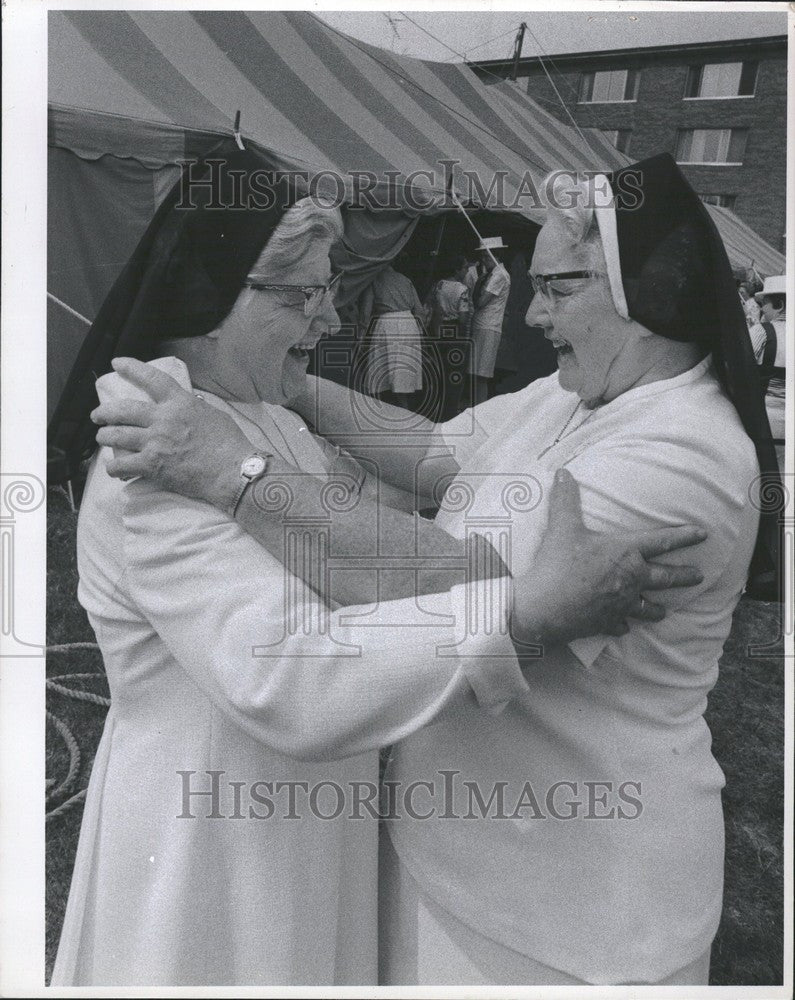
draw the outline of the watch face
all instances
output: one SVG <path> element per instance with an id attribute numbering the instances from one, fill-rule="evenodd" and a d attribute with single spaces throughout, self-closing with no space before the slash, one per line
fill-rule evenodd
<path id="1" fill-rule="evenodd" d="M 241 475 L 249 478 L 260 475 L 264 472 L 267 464 L 266 459 L 262 456 L 258 455 L 254 455 L 245 460 L 242 464 L 241 469 Z"/>

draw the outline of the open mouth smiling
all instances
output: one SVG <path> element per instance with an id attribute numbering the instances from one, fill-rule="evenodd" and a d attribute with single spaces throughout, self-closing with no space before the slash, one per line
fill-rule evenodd
<path id="1" fill-rule="evenodd" d="M 313 339 L 297 343 L 290 348 L 288 352 L 290 355 L 299 360 L 308 360 L 308 354 L 314 347 L 316 342 L 314 338 Z"/>
<path id="2" fill-rule="evenodd" d="M 562 338 L 552 336 L 547 338 L 555 349 L 559 357 L 573 352 L 572 344 Z"/>

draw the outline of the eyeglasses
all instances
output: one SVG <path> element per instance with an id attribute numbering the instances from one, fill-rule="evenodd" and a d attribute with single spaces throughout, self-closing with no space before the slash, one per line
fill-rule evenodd
<path id="1" fill-rule="evenodd" d="M 560 290 L 551 287 L 551 283 L 562 280 L 575 279 L 594 278 L 600 276 L 600 272 L 589 270 L 575 270 L 565 272 L 533 275 L 528 272 L 528 277 L 530 280 L 535 293 L 539 293 L 553 302 L 555 293 L 561 294 Z"/>
<path id="2" fill-rule="evenodd" d="M 301 292 L 304 297 L 303 307 L 305 316 L 310 317 L 316 314 L 327 297 L 332 295 L 335 288 L 342 276 L 343 272 L 338 272 L 327 284 L 319 285 L 275 284 L 252 281 L 246 281 L 243 286 L 258 291 L 286 291 Z"/>

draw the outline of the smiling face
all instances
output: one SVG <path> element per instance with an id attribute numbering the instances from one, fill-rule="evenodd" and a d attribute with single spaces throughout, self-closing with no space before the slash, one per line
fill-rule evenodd
<path id="1" fill-rule="evenodd" d="M 552 213 L 539 234 L 529 272 L 534 276 L 584 270 L 597 271 L 597 277 L 563 279 L 551 283 L 548 293 L 536 292 L 525 318 L 526 325 L 544 328 L 546 337 L 557 350 L 560 386 L 577 394 L 586 404 L 592 406 L 614 398 L 629 387 L 636 376 L 632 347 L 642 335 L 639 325 L 622 319 L 616 311 L 606 278 L 604 257 L 598 241 L 577 241 L 557 213 Z"/>
<path id="2" fill-rule="evenodd" d="M 280 290 L 261 290 L 244 287 L 226 319 L 212 335 L 218 339 L 214 367 L 218 383 L 231 389 L 236 399 L 247 402 L 263 401 L 283 405 L 295 400 L 304 389 L 309 358 L 308 353 L 324 333 L 339 322 L 330 294 L 323 297 L 313 315 L 305 316 L 305 294 L 298 289 Z M 321 286 L 329 283 L 331 272 L 329 254 L 332 242 L 331 236 L 322 235 L 315 238 L 285 273 L 252 269 L 251 279 L 263 284 L 279 284 Z"/>

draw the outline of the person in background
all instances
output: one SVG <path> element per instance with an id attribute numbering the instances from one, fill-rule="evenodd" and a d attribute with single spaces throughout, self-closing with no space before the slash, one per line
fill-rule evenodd
<path id="1" fill-rule="evenodd" d="M 489 237 L 483 239 L 478 248 L 480 260 L 479 265 L 479 276 L 473 292 L 474 312 L 471 329 L 473 345 L 470 367 L 472 398 L 474 404 L 485 401 L 488 397 L 489 384 L 494 374 L 494 366 L 502 334 L 502 322 L 510 290 L 510 277 L 502 261 L 507 248 L 501 237 Z"/>
<path id="2" fill-rule="evenodd" d="M 439 392 L 435 401 L 435 420 L 448 420 L 459 412 L 471 350 L 470 330 L 473 310 L 470 289 L 465 282 L 470 263 L 464 254 L 457 253 L 443 258 L 440 263 L 441 278 L 432 287 L 425 305 L 429 320 L 429 333 L 433 342 L 431 354 L 439 377 Z"/>
<path id="3" fill-rule="evenodd" d="M 758 304 L 755 299 L 755 294 L 761 290 L 762 284 L 753 268 L 736 268 L 733 272 L 738 292 L 749 328 L 756 324 L 760 321 L 761 312 Z"/>
<path id="4" fill-rule="evenodd" d="M 765 404 L 778 457 L 779 467 L 783 468 L 784 452 L 786 357 L 786 275 L 779 275 L 766 278 L 762 290 L 754 296 L 761 310 L 760 321 L 752 326 L 749 331 L 756 360 L 760 368 L 760 375 L 765 396 Z"/>
<path id="5" fill-rule="evenodd" d="M 364 363 L 364 391 L 409 409 L 410 397 L 423 388 L 422 363 L 422 324 L 425 320 L 425 310 L 410 279 L 397 271 L 390 264 L 380 272 L 363 294 L 360 306 L 360 329 L 365 330 L 366 353 Z"/>
<path id="6" fill-rule="evenodd" d="M 478 267 L 479 263 L 477 250 L 467 256 L 467 269 L 465 275 L 464 281 L 471 295 L 474 291 L 479 275 Z"/>

